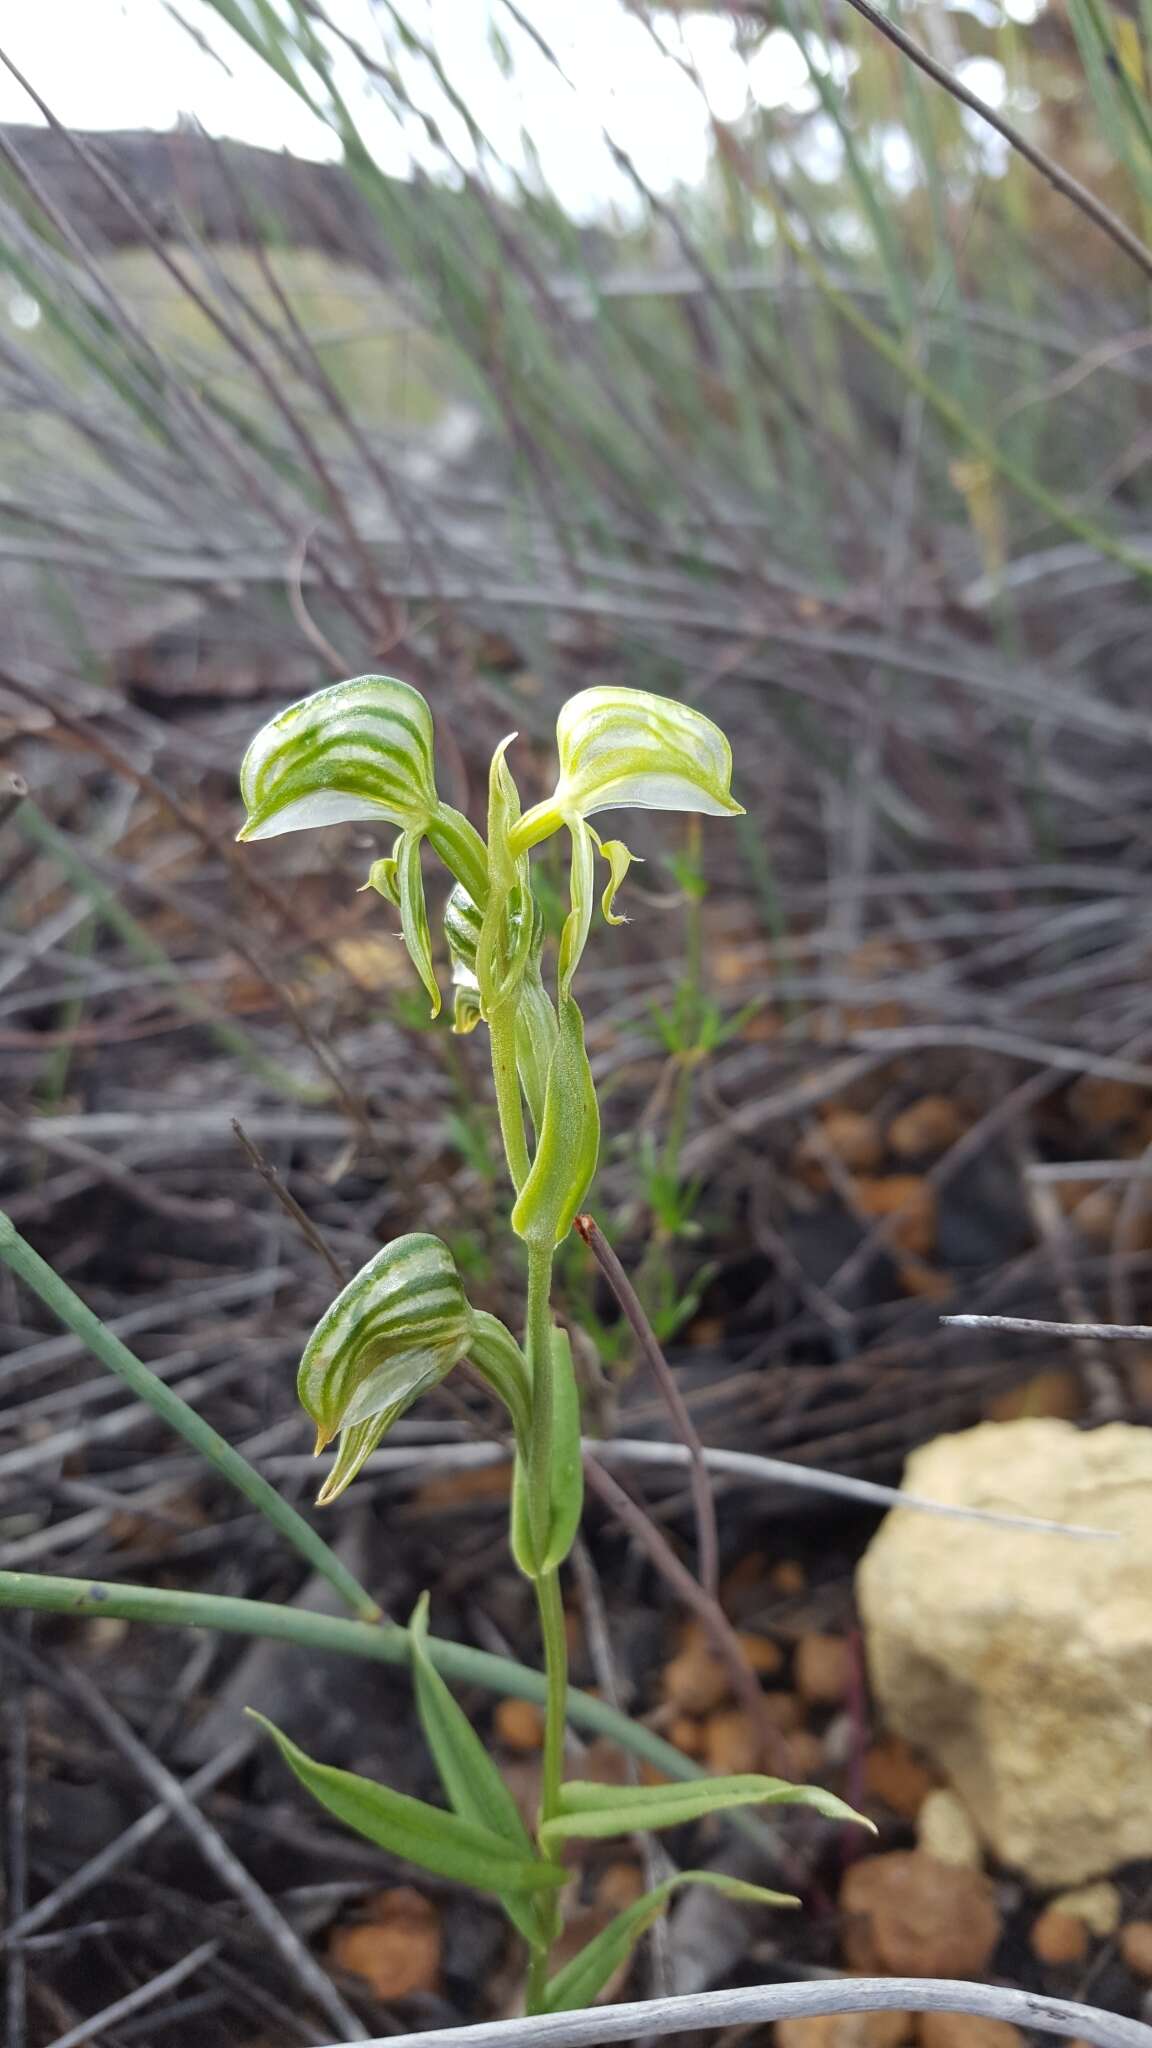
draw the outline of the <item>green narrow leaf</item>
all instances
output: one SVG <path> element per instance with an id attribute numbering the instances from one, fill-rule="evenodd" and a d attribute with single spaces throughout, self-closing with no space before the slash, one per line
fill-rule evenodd
<path id="1" fill-rule="evenodd" d="M 421 1724 L 447 1798 L 454 1812 L 463 1820 L 487 1829 L 506 1843 L 510 1852 L 532 1861 L 534 1849 L 511 1792 L 461 1707 L 429 1658 L 427 1648 L 429 1598 L 425 1592 L 418 1602 L 409 1624 L 415 1692 Z M 501 1902 L 521 1936 L 531 1944 L 540 1938 L 533 1900 L 521 1892 L 501 1893 Z"/>
<path id="2" fill-rule="evenodd" d="M 338 1820 L 390 1852 L 434 1873 L 501 1896 L 509 1892 L 556 1889 L 567 1880 L 562 1868 L 513 1850 L 499 1835 L 484 1827 L 353 1773 L 316 1762 L 261 1714 L 246 1710 L 275 1740 L 286 1763 L 306 1789 Z"/>
<path id="3" fill-rule="evenodd" d="M 542 2010 L 548 2013 L 585 2008 L 592 2003 L 619 1966 L 627 1960 L 638 1939 L 658 1920 L 675 1891 L 690 1884 L 704 1885 L 738 1901 L 778 1907 L 796 1907 L 800 1899 L 711 1871 L 689 1869 L 670 1878 L 627 1907 L 546 1984 Z"/>
<path id="4" fill-rule="evenodd" d="M 422 1594 L 409 1623 L 416 1699 L 422 1726 L 449 1802 L 457 1815 L 500 1836 L 514 1852 L 530 1858 L 533 1854 L 532 1843 L 508 1786 L 446 1683 L 432 1663 L 427 1650 L 429 1595 Z"/>
<path id="5" fill-rule="evenodd" d="M 541 1130 L 533 1164 L 512 1212 L 512 1227 L 526 1242 L 551 1246 L 561 1243 L 585 1199 L 597 1166 L 600 1132 L 598 1102 L 584 1043 L 583 1020 L 574 1000 L 560 999 L 557 1040 L 549 1072 Z"/>
<path id="6" fill-rule="evenodd" d="M 537 1139 L 542 1131 L 548 1075 L 556 1046 L 557 1026 L 555 1011 L 542 983 L 538 958 L 535 954 L 527 966 L 517 997 L 515 1020 L 515 1037 L 517 1068 L 522 1090 Z"/>
<path id="7" fill-rule="evenodd" d="M 528 1504 L 527 1470 L 524 1458 L 518 1453 L 514 1464 L 510 1540 L 517 1567 L 531 1579 L 558 1568 L 569 1554 L 579 1528 L 583 1506 L 584 1484 L 581 1438 L 581 1401 L 573 1367 L 570 1342 L 566 1331 L 555 1327 L 551 1334 L 554 1382 L 551 1457 L 551 1512 L 548 1545 L 543 1561 L 535 1561 Z"/>
<path id="8" fill-rule="evenodd" d="M 875 1831 L 874 1826 L 837 1796 L 819 1786 L 797 1785 L 756 1773 L 703 1779 L 656 1787 L 613 1787 L 609 1796 L 602 1784 L 572 1780 L 561 1788 L 561 1812 L 541 1826 L 541 1840 L 550 1844 L 573 1836 L 604 1838 L 641 1829 L 649 1830 L 674 1827 L 713 1813 L 745 1805 L 774 1804 L 806 1804 L 830 1820 L 857 1822 Z"/>

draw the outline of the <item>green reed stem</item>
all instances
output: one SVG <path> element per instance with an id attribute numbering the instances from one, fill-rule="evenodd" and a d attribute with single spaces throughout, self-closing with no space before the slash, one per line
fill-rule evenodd
<path id="1" fill-rule="evenodd" d="M 256 1638 L 291 1642 L 313 1655 L 347 1655 L 408 1669 L 411 1655 L 409 1631 L 393 1623 L 368 1623 L 315 1613 L 293 1606 L 229 1596 L 0 1570 L 0 1611 L 28 1610 L 82 1618 L 102 1615 L 150 1625 L 202 1628 Z M 430 1658 L 445 1678 L 544 1706 L 548 1689 L 545 1674 L 497 1655 L 433 1636 L 426 1641 Z M 564 1701 L 567 1717 L 575 1726 L 607 1737 L 676 1780 L 692 1781 L 705 1774 L 661 1737 L 602 1701 L 570 1688 Z M 772 1833 L 751 1816 L 737 1815 L 734 1824 L 754 1831 L 762 1846 L 773 1847 Z"/>
<path id="2" fill-rule="evenodd" d="M 356 1615 L 368 1623 L 378 1619 L 381 1609 L 325 1541 L 253 1466 L 124 1345 L 18 1232 L 7 1216 L 0 1210 L 0 1259 L 37 1294 L 52 1313 L 88 1347 L 98 1360 L 121 1379 L 259 1511 L 337 1591 Z"/>

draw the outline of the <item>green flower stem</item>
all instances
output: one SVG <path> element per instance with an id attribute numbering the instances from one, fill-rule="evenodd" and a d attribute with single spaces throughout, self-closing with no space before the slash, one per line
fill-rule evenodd
<path id="1" fill-rule="evenodd" d="M 558 1570 L 553 1570 L 536 1579 L 535 1585 L 544 1651 L 546 1697 L 539 1819 L 541 1824 L 559 1812 L 564 1769 L 564 1744 L 570 1694 L 567 1679 L 567 1644 Z M 526 1990 L 526 2008 L 529 2013 L 540 2011 L 548 1972 L 549 1952 L 561 1932 L 562 1918 L 559 1898 L 551 1895 L 540 1902 L 542 1942 L 531 1952 Z M 557 1860 L 561 1848 L 541 1844 L 539 1849 L 546 1860 Z"/>
<path id="2" fill-rule="evenodd" d="M 551 1292 L 554 1252 L 550 1245 L 528 1244 L 528 1284 L 525 1346 L 530 1370 L 532 1407 L 527 1460 L 528 1519 L 536 1555 L 543 1557 L 548 1549 L 552 1515 L 551 1467 L 554 1423 Z M 547 1686 L 539 1816 L 541 1824 L 558 1814 L 563 1777 L 567 1692 L 567 1646 L 558 1570 L 550 1570 L 535 1580 Z M 528 2012 L 540 2011 L 543 1999 L 549 1952 L 560 1931 L 559 1901 L 544 1901 L 541 1913 L 543 1940 L 531 1955 L 526 1996 Z M 546 1858 L 559 1852 L 541 1848 Z"/>
<path id="3" fill-rule="evenodd" d="M 255 1468 L 121 1342 L 21 1236 L 6 1215 L 0 1210 L 0 1258 L 89 1349 L 265 1516 L 268 1520 L 335 1589 L 363 1622 L 378 1620 L 381 1609 L 325 1541 Z"/>
<path id="4" fill-rule="evenodd" d="M 509 1171 L 515 1191 L 518 1195 L 528 1176 L 530 1165 L 524 1122 L 523 1107 L 517 1068 L 515 1018 L 516 996 L 494 1007 L 488 1017 L 492 1069 L 502 1138 Z"/>
<path id="5" fill-rule="evenodd" d="M 291 1642 L 313 1655 L 349 1655 L 405 1669 L 411 1662 L 409 1631 L 393 1623 L 374 1624 L 323 1615 L 292 1606 L 228 1596 L 0 1570 L 0 1610 L 28 1610 L 85 1618 L 102 1615 L 153 1625 L 204 1628 L 251 1637 Z M 545 1705 L 549 1685 L 544 1674 L 497 1655 L 431 1636 L 426 1643 L 431 1660 L 446 1679 Z M 705 1774 L 661 1737 L 599 1700 L 572 1688 L 566 1695 L 566 1716 L 574 1725 L 617 1741 L 620 1746 L 677 1780 L 693 1780 Z M 736 1822 L 754 1830 L 763 1848 L 773 1849 L 773 1834 L 750 1816 L 739 1815 Z"/>
<path id="6" fill-rule="evenodd" d="M 554 1379 L 552 1357 L 552 1332 L 551 1293 L 554 1253 L 551 1246 L 530 1242 L 528 1246 L 528 1277 L 525 1336 L 525 1349 L 529 1370 L 532 1408 L 527 1460 L 528 1514 L 535 1551 L 541 1559 L 547 1553 L 552 1511 L 552 1457 L 554 1426 Z"/>

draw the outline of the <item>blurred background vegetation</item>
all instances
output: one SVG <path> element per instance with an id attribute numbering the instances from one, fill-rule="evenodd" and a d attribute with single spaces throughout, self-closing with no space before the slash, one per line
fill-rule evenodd
<path id="1" fill-rule="evenodd" d="M 1152 1321 L 1152 708 L 1147 669 L 1152 540 L 1151 0 L 897 0 L 878 23 L 851 0 L 747 0 L 733 8 L 632 0 L 39 0 L 0 32 L 0 1205 L 95 1310 L 295 1502 L 309 1503 L 316 1475 L 292 1386 L 302 1343 L 337 1287 L 390 1236 L 421 1227 L 449 1241 L 478 1307 L 522 1312 L 482 1045 L 430 1020 L 383 901 L 360 888 L 383 843 L 355 826 L 238 849 L 238 766 L 249 737 L 281 705 L 337 677 L 382 670 L 418 684 L 434 706 L 443 794 L 478 816 L 492 747 L 508 733 L 525 803 L 551 788 L 555 712 L 572 690 L 617 681 L 698 703 L 733 737 L 739 824 L 642 818 L 621 931 L 595 933 L 580 973 L 605 1124 L 594 1210 L 645 1299 L 704 1442 L 896 1482 L 907 1450 L 942 1431 L 1029 1414 L 1152 1422 L 1152 1352 L 946 1328 L 943 1310 Z M 73 1885 L 138 1811 L 133 1762 L 107 1762 L 55 1677 L 87 1658 L 155 1754 L 233 1774 L 211 1811 L 306 1936 L 318 1938 L 380 1878 L 379 1859 L 284 1802 L 284 1784 L 233 1744 L 237 1700 L 323 1725 L 325 1756 L 427 1790 L 405 1690 L 334 1667 L 103 1618 L 60 1624 L 66 1660 L 5 1663 L 12 1913 L 27 1839 L 34 1883 Z M 8 1567 L 310 1603 L 294 1556 L 0 1270 L 0 1559 Z M 121 1869 L 102 1920 L 59 1927 L 12 1963 L 10 2041 L 47 2048 L 207 1934 L 230 1945 L 175 2018 L 148 2011 L 100 2037 L 232 2045 L 314 2038 L 294 1976 L 198 1868 L 164 1846 Z M 506 1559 L 506 1471 L 432 1467 L 500 1424 L 479 1387 L 454 1379 L 423 1406 L 323 1527 L 394 1615 L 431 1587 L 438 1631 L 532 1659 L 535 1627 Z M 726 1612 L 772 1642 L 829 1644 L 838 1676 L 816 1713 L 844 1735 L 781 1719 L 855 1801 L 869 1713 L 850 1574 L 875 1518 L 801 1492 L 719 1479 Z M 664 1727 L 681 1597 L 596 1499 L 571 1616 L 579 1682 L 606 1683 Z M 568 1243 L 559 1278 L 593 1434 L 668 1435 L 670 1422 L 581 1243 Z M 443 2016 L 501 2009 L 499 1925 L 446 1893 Z M 1135 2012 L 1142 1990 L 1111 1961 L 1052 1978 L 1013 1934 L 1005 1973 Z M 772 1967 L 823 1974 L 840 1961 L 836 1872 Z M 690 1500 L 675 1469 L 628 1480 L 681 1556 L 693 1556 Z M 24 1709 L 10 1670 L 32 1671 L 29 1831 L 23 1834 Z M 733 1972 L 728 1911 L 704 1947 L 709 1982 Z M 566 876 L 546 850 L 537 873 L 555 938 Z"/>
<path id="2" fill-rule="evenodd" d="M 385 0 L 155 0 L 189 71 L 190 116 L 169 132 L 68 130 L 53 111 L 54 77 L 6 73 L 28 116 L 0 130 L 0 583 L 5 603 L 0 739 L 32 793 L 8 807 L 0 1003 L 15 1210 L 106 1310 L 188 1291 L 262 1247 L 284 1284 L 250 1327 L 291 1347 L 327 1289 L 231 1138 L 235 1114 L 351 1262 L 414 1220 L 443 1230 L 495 1303 L 506 1288 L 485 1089 L 471 1046 L 427 1026 L 380 905 L 354 893 L 375 848 L 354 830 L 235 856 L 235 768 L 248 735 L 273 707 L 335 676 L 384 668 L 418 683 L 433 701 L 455 799 L 475 804 L 488 748 L 513 725 L 524 784 L 545 786 L 556 707 L 573 687 L 609 678 L 699 701 L 733 733 L 746 820 L 729 837 L 651 829 L 626 941 L 590 962 L 596 1062 L 611 1097 L 600 1203 L 666 1337 L 691 1337 L 691 1368 L 770 1438 L 881 1471 L 905 1445 L 1026 1369 L 940 1332 L 940 1302 L 1041 1311 L 1061 1287 L 1116 1313 L 1137 1305 L 1149 1260 L 1136 1167 L 1148 1141 L 1148 588 L 1150 19 L 1102 0 L 907 5 L 889 18 L 926 58 L 920 66 L 851 5 L 765 0 L 730 8 L 601 0 L 573 14 L 542 0 L 396 6 Z M 197 77 L 232 77 L 295 155 L 211 135 L 196 122 Z M 602 1361 L 628 1349 L 576 1252 L 568 1294 Z M 925 1096 L 936 1106 L 935 1138 L 890 1135 Z M 1116 1183 L 1071 1173 L 1105 1151 Z"/>

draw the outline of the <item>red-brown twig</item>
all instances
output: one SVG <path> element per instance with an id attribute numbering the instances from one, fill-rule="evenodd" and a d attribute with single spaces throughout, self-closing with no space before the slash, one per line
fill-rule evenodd
<path id="1" fill-rule="evenodd" d="M 689 1452 L 691 1485 L 696 1523 L 698 1579 L 706 1595 L 715 1602 L 719 1581 L 719 1549 L 715 1505 L 702 1443 L 686 1404 L 638 1296 L 621 1263 L 591 1214 L 583 1213 L 575 1218 L 575 1227 L 596 1260 L 640 1346 L 680 1438 Z"/>

